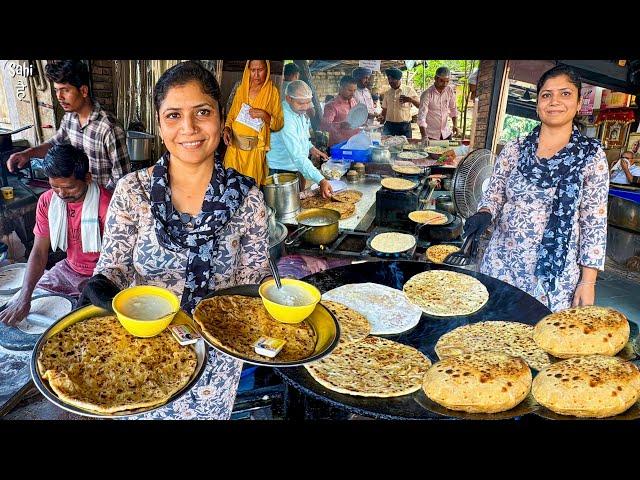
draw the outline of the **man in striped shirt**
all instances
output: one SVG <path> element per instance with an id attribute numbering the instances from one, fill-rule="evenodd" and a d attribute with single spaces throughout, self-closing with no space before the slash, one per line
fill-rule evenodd
<path id="1" fill-rule="evenodd" d="M 456 98 L 455 90 L 448 85 L 450 78 L 450 70 L 446 67 L 440 67 L 436 71 L 434 84 L 422 93 L 420 99 L 420 103 L 418 117 L 418 123 L 423 140 L 427 138 L 434 140 L 447 140 L 451 138 L 452 133 L 457 135 L 458 131 L 456 124 L 457 117 Z M 448 116 L 452 116 L 453 128 L 448 125 Z"/>
<path id="2" fill-rule="evenodd" d="M 72 60 L 64 60 L 59 62 L 46 64 L 46 77 L 53 82 L 56 96 L 65 113 L 57 133 L 48 141 L 42 144 L 11 155 L 7 162 L 8 169 L 12 172 L 23 167 L 29 163 L 32 157 L 42 158 L 54 144 L 70 144 L 84 151 L 89 158 L 89 167 L 94 180 L 101 186 L 113 191 L 118 180 L 131 170 L 124 131 L 118 124 L 115 117 L 101 108 L 100 104 L 92 99 L 89 94 L 89 72 L 87 66 L 81 62 Z"/>

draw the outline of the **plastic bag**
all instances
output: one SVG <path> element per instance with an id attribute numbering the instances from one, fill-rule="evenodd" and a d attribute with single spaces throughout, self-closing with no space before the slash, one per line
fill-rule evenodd
<path id="1" fill-rule="evenodd" d="M 371 139 L 368 134 L 362 131 L 357 134 L 351 137 L 341 149 L 359 150 L 363 150 L 368 149 L 371 145 Z"/>

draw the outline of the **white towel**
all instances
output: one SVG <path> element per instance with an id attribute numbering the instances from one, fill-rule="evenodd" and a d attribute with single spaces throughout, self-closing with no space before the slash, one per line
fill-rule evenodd
<path id="1" fill-rule="evenodd" d="M 622 170 L 622 166 L 621 163 L 623 159 L 626 163 L 629 168 L 631 164 L 629 160 L 623 157 L 622 157 L 611 167 L 610 172 L 610 176 L 614 176 L 612 175 L 618 170 Z"/>
<path id="2" fill-rule="evenodd" d="M 97 183 L 93 181 L 89 185 L 83 203 L 81 217 L 81 232 L 82 250 L 84 253 L 95 252 L 100 252 L 101 246 L 101 241 L 98 217 L 100 192 Z M 54 193 L 52 196 L 48 211 L 51 246 L 54 252 L 58 247 L 63 251 L 67 251 L 67 211 L 65 202 Z"/>

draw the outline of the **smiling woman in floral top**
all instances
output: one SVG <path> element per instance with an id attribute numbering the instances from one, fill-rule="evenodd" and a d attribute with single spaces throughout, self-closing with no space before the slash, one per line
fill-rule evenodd
<path id="1" fill-rule="evenodd" d="M 534 296 L 554 311 L 578 305 L 592 305 L 595 300 L 595 283 L 598 270 L 603 270 L 605 261 L 607 224 L 608 166 L 604 152 L 598 141 L 582 135 L 572 122 L 580 108 L 581 81 L 574 71 L 565 66 L 557 66 L 543 74 L 537 85 L 538 96 L 537 111 L 542 124 L 525 137 L 507 144 L 498 158 L 489 185 L 476 214 L 466 221 L 465 235 L 480 234 L 493 222 L 494 231 L 481 262 L 480 271 L 513 285 Z"/>
<path id="2" fill-rule="evenodd" d="M 169 69 L 159 79 L 154 90 L 154 101 L 160 127 L 160 133 L 168 152 L 151 168 L 129 174 L 118 183 L 107 215 L 101 256 L 94 273 L 93 285 L 103 283 L 101 291 L 122 289 L 134 285 L 155 285 L 169 289 L 181 298 L 181 307 L 191 314 L 198 301 L 211 291 L 242 284 L 258 283 L 268 272 L 268 230 L 263 197 L 254 180 L 231 169 L 225 169 L 215 153 L 221 138 L 220 89 L 214 76 L 197 62 L 183 62 Z M 136 418 L 228 419 L 231 413 L 243 363 L 209 348 L 209 361 L 198 383 L 185 395 L 171 404 Z M 100 304 L 102 299 L 94 298 L 98 289 L 88 288 L 88 295 L 94 304 Z"/>

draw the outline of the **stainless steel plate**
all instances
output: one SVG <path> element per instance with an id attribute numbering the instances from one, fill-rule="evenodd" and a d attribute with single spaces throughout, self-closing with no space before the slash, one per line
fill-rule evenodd
<path id="1" fill-rule="evenodd" d="M 0 295 L 12 295 L 19 291 L 22 287 L 22 280 L 26 271 L 26 263 L 14 263 L 16 264 L 7 265 L 0 268 Z M 19 270 L 21 275 L 20 284 L 19 286 L 10 288 L 5 288 L 4 285 L 8 276 L 8 272 L 12 272 L 15 270 Z"/>
<path id="2" fill-rule="evenodd" d="M 340 327 L 333 314 L 325 307 L 319 303 L 313 312 L 305 321 L 312 327 L 317 337 L 315 349 L 311 355 L 299 360 L 287 362 L 278 361 L 277 358 L 261 360 L 250 358 L 229 349 L 205 332 L 197 325 L 198 330 L 212 348 L 241 361 L 255 365 L 277 367 L 295 367 L 319 360 L 330 353 L 337 346 L 340 334 Z M 205 297 L 206 298 L 225 295 L 241 295 L 251 297 L 259 297 L 258 291 L 259 285 L 243 285 L 219 290 Z"/>
<path id="3" fill-rule="evenodd" d="M 37 363 L 37 359 L 46 341 L 61 331 L 78 322 L 99 316 L 112 315 L 111 313 L 99 307 L 89 305 L 75 310 L 55 323 L 44 332 L 36 344 L 31 357 L 31 375 L 36 386 L 43 395 L 51 402 L 63 409 L 76 414 L 96 418 L 119 418 L 149 412 L 162 407 L 176 400 L 189 391 L 198 380 L 202 374 L 207 361 L 207 348 L 205 343 L 201 338 L 197 343 L 184 348 L 193 348 L 197 357 L 197 364 L 196 369 L 187 385 L 170 397 L 165 404 L 109 414 L 96 412 L 68 404 L 57 396 L 50 387 L 48 381 L 43 379 L 40 374 Z M 187 314 L 180 310 L 173 319 L 172 324 L 188 324 L 197 330 L 195 323 Z"/>

